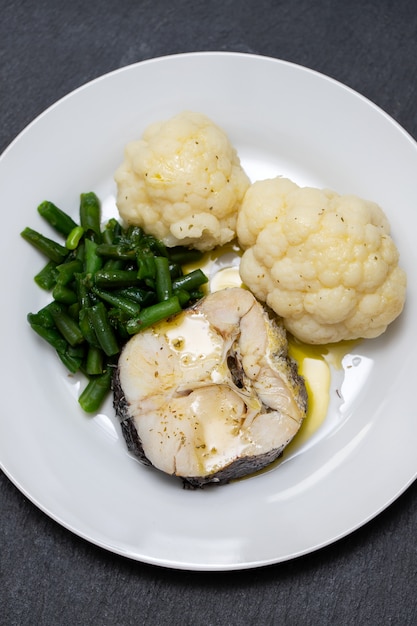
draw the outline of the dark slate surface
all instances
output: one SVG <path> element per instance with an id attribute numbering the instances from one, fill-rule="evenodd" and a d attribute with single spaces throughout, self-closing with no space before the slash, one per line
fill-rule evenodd
<path id="1" fill-rule="evenodd" d="M 417 625 L 417 482 L 412 485 L 393 505 L 364 527 L 331 546 L 291 562 L 244 572 L 208 573 L 173 571 L 146 565 L 115 556 L 83 541 L 55 523 L 28 501 L 2 474 L 0 478 L 1 517 L 0 528 L 0 623 L 6 625 L 122 625 L 145 624 L 230 625 L 248 624 L 323 625 Z M 241 51 L 268 55 L 301 64 L 342 81 L 374 101 L 417 139 L 417 5 L 415 0 L 247 0 L 143 1 L 53 0 L 0 0 L 0 152 L 31 120 L 59 98 L 89 80 L 130 63 L 165 54 L 203 50 Z M 7 355 L 3 355 L 3 367 L 7 366 Z M 1 207 L 3 215 L 11 207 Z"/>

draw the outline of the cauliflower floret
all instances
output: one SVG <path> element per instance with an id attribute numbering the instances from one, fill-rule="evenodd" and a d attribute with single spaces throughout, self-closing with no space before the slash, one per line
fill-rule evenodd
<path id="1" fill-rule="evenodd" d="M 206 251 L 230 241 L 236 236 L 236 225 L 237 211 L 250 182 L 240 163 L 237 153 L 225 133 L 203 114 L 192 112 L 184 112 L 166 121 L 153 124 L 145 130 L 142 139 L 129 143 L 126 147 L 124 161 L 115 172 L 115 179 L 118 187 L 117 204 L 120 215 L 127 224 L 139 225 L 147 232 L 162 240 L 168 246 L 183 245 Z"/>
<path id="2" fill-rule="evenodd" d="M 380 335 L 401 312 L 404 305 L 406 289 L 406 274 L 398 265 L 399 253 L 391 237 L 389 224 L 381 208 L 376 204 L 351 195 L 342 196 L 332 191 L 306 187 L 301 188 L 289 179 L 280 177 L 256 182 L 248 189 L 240 209 L 237 222 L 238 241 L 244 250 L 240 266 L 241 278 L 258 299 L 265 302 L 282 318 L 287 329 L 297 338 L 312 345 L 359 338 L 371 338 Z"/>

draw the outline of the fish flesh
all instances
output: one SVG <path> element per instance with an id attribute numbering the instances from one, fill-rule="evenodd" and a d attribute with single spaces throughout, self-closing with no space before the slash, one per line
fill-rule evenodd
<path id="1" fill-rule="evenodd" d="M 201 487 L 209 483 L 223 484 L 260 470 L 277 459 L 299 429 L 307 411 L 307 394 L 303 378 L 298 374 L 296 362 L 289 358 L 286 331 L 277 318 L 245 288 L 233 287 L 210 293 L 191 308 L 132 337 L 123 348 L 114 377 L 113 390 L 114 405 L 128 449 L 143 462 L 171 475 L 180 477 L 188 488 Z"/>

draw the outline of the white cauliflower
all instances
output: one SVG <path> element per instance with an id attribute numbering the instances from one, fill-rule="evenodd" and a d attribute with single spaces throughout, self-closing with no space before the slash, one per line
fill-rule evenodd
<path id="1" fill-rule="evenodd" d="M 147 232 L 162 240 L 167 246 L 183 245 L 206 251 L 235 239 L 237 211 L 250 182 L 240 163 L 237 153 L 224 132 L 202 113 L 184 112 L 166 121 L 153 124 L 145 130 L 142 139 L 129 143 L 126 147 L 124 161 L 116 171 L 115 178 L 118 187 L 117 204 L 119 212 L 125 223 L 139 225 Z"/>
<path id="2" fill-rule="evenodd" d="M 359 338 L 371 338 L 380 335 L 401 312 L 404 305 L 406 289 L 406 274 L 398 265 L 399 253 L 391 237 L 389 224 L 381 208 L 376 204 L 351 195 L 342 196 L 332 191 L 306 187 L 301 188 L 289 179 L 279 177 L 254 183 L 247 191 L 238 216 L 237 227 L 238 240 L 244 251 L 240 266 L 241 278 L 258 299 L 267 303 L 284 321 L 285 326 L 294 336 L 307 343 L 320 344 Z"/>

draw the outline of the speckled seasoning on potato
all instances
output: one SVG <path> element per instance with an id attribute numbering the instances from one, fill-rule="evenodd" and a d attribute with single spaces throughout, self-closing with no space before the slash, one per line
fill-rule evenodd
<path id="1" fill-rule="evenodd" d="M 117 188 L 117 205 L 121 216 L 126 223 L 140 226 L 169 246 L 184 245 L 203 251 L 228 243 L 235 237 L 237 210 L 250 182 L 240 163 L 238 155 L 225 133 L 206 116 L 200 113 L 185 111 L 166 121 L 155 123 L 146 129 L 141 138 L 126 145 L 124 160 L 115 173 Z"/>
<path id="2" fill-rule="evenodd" d="M 243 281 L 259 300 L 267 303 L 283 320 L 285 326 L 295 337 L 309 344 L 321 344 L 361 338 L 378 337 L 402 311 L 406 294 L 406 274 L 399 264 L 399 253 L 391 236 L 389 223 L 382 209 L 376 204 L 353 195 L 340 195 L 333 191 L 308 187 L 303 188 L 287 178 L 278 177 L 256 182 L 248 189 L 239 212 L 237 227 L 238 242 L 244 251 L 240 265 L 240 273 Z"/>

